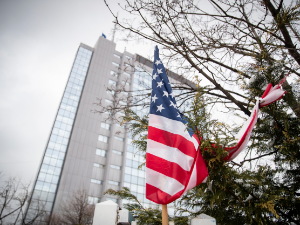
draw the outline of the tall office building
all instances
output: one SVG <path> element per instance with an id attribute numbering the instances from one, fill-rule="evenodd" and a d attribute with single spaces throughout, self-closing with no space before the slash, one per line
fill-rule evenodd
<path id="1" fill-rule="evenodd" d="M 146 85 L 151 88 L 152 63 L 141 56 L 131 54 L 127 52 L 121 53 L 115 50 L 116 44 L 100 36 L 94 48 L 80 43 L 70 74 L 46 147 L 33 190 L 32 196 L 27 210 L 26 219 L 28 220 L 35 214 L 38 200 L 43 203 L 48 214 L 59 212 L 61 204 L 75 192 L 84 189 L 88 193 L 90 203 L 96 203 L 110 199 L 122 205 L 121 200 L 102 194 L 109 188 L 118 190 L 124 186 L 129 188 L 146 207 L 155 205 L 145 198 L 145 169 L 139 170 L 138 166 L 144 162 L 143 158 L 131 144 L 131 135 L 127 133 L 125 128 L 107 119 L 110 115 L 106 113 L 92 113 L 97 107 L 94 103 L 98 102 L 97 98 L 101 98 L 104 105 L 115 104 L 116 95 L 118 99 L 124 99 L 117 104 L 128 104 L 123 100 L 128 98 L 128 91 L 132 91 L 129 96 L 144 90 Z M 170 82 L 182 82 L 177 75 L 169 71 Z M 140 115 L 146 114 L 148 110 L 140 106 L 132 109 Z M 121 87 L 125 90 L 119 93 L 115 93 L 113 89 Z M 38 224 L 47 224 L 42 219 Z M 122 116 L 122 111 L 115 116 Z M 146 99 L 141 101 L 150 101 Z"/>

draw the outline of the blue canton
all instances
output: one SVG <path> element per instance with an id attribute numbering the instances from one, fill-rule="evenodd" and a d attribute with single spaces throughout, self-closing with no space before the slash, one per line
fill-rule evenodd
<path id="1" fill-rule="evenodd" d="M 176 105 L 175 97 L 175 93 L 173 92 L 168 78 L 164 67 L 159 57 L 159 50 L 156 45 L 154 53 L 153 69 L 152 78 L 152 91 L 151 95 L 150 114 L 153 114 L 165 117 L 173 120 L 180 121 L 185 124 L 188 122 L 182 119 L 182 115 L 179 111 Z M 189 128 L 188 131 L 192 137 L 193 133 Z"/>

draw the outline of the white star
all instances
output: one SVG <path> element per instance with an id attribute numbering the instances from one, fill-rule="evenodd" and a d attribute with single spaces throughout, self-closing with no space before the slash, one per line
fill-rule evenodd
<path id="1" fill-rule="evenodd" d="M 164 108 L 163 108 L 162 104 L 159 106 L 157 106 L 157 111 L 160 111 L 160 113 L 162 109 L 166 109 Z"/>
<path id="2" fill-rule="evenodd" d="M 162 83 L 163 79 L 162 78 L 162 81 L 161 82 L 157 82 L 158 86 L 156 87 L 161 87 L 163 85 L 163 81 Z"/>
<path id="3" fill-rule="evenodd" d="M 156 97 L 156 93 L 152 98 L 152 102 L 156 103 L 155 102 L 155 100 L 159 98 Z"/>
<path id="4" fill-rule="evenodd" d="M 157 80 L 155 79 L 159 76 L 155 73 L 153 76 L 153 80 Z"/>
<path id="5" fill-rule="evenodd" d="M 156 60 L 155 64 L 158 65 L 163 63 L 159 60 Z"/>
<path id="6" fill-rule="evenodd" d="M 181 118 L 180 114 L 179 113 L 178 111 L 178 116 L 176 116 Z"/>
<path id="7" fill-rule="evenodd" d="M 163 69 L 157 69 L 158 74 L 163 73 L 162 70 Z"/>
<path id="8" fill-rule="evenodd" d="M 170 106 L 172 106 L 177 109 L 177 106 L 171 101 L 169 102 L 171 102 Z"/>
<path id="9" fill-rule="evenodd" d="M 168 94 L 174 98 L 175 97 L 175 93 L 173 92 L 170 94 Z"/>
<path id="10" fill-rule="evenodd" d="M 163 91 L 164 94 L 162 95 L 168 97 L 168 92 L 167 91 Z"/>

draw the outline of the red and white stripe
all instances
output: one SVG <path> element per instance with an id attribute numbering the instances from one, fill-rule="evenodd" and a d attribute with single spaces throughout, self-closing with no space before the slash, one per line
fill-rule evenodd
<path id="1" fill-rule="evenodd" d="M 203 181 L 208 175 L 206 167 L 200 151 L 198 149 L 200 143 L 195 134 L 191 137 L 186 128 L 186 126 L 181 122 L 166 118 L 158 115 L 150 114 L 148 130 L 148 134 L 146 158 L 146 197 L 150 200 L 159 204 L 167 204 L 177 199 L 186 191 L 203 182 Z"/>
<path id="2" fill-rule="evenodd" d="M 230 161 L 234 159 L 246 146 L 250 138 L 253 129 L 257 121 L 258 116 L 259 112 L 259 108 L 261 108 L 270 104 L 282 98 L 286 91 L 282 89 L 281 85 L 286 80 L 286 76 L 278 84 L 273 87 L 272 84 L 269 84 L 266 89 L 263 95 L 260 99 L 258 99 L 256 104 L 252 111 L 251 115 L 243 126 L 239 132 L 236 137 L 237 141 L 236 145 L 232 147 L 226 147 L 225 150 L 227 150 L 229 154 L 223 159 L 226 161 Z"/>

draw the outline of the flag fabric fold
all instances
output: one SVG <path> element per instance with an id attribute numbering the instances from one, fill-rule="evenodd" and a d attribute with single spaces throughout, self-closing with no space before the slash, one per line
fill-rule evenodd
<path id="1" fill-rule="evenodd" d="M 146 198 L 158 204 L 167 204 L 179 198 L 183 193 L 201 183 L 207 178 L 208 172 L 200 151 L 199 146 L 200 142 L 196 135 L 186 126 L 186 122 L 182 117 L 177 107 L 173 92 L 164 67 L 160 60 L 158 47 L 156 45 L 154 55 L 152 82 L 152 88 L 149 121 L 146 160 Z"/>
<path id="2" fill-rule="evenodd" d="M 231 147 L 225 147 L 225 149 L 229 154 L 223 159 L 226 161 L 230 161 L 234 159 L 246 146 L 250 138 L 253 129 L 257 121 L 259 112 L 259 109 L 272 103 L 282 98 L 286 92 L 286 91 L 282 89 L 282 85 L 286 79 L 286 77 L 285 76 L 278 84 L 273 87 L 272 84 L 269 84 L 261 98 L 257 99 L 256 105 L 254 107 L 250 116 L 239 132 L 236 136 L 237 143 L 235 146 Z"/>

